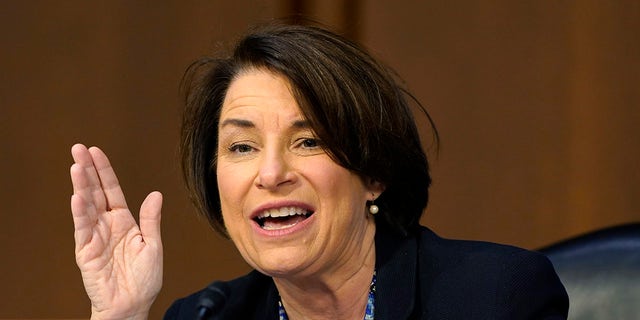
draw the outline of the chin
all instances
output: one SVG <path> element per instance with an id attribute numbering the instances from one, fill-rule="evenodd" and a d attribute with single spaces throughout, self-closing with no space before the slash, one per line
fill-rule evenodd
<path id="1" fill-rule="evenodd" d="M 305 262 L 308 261 L 309 257 L 303 257 L 294 253 L 289 250 L 278 250 L 279 252 L 267 252 L 263 253 L 258 261 L 253 260 L 257 263 L 250 263 L 255 269 L 268 276 L 275 277 L 285 278 L 299 274 L 308 268 L 309 264 Z"/>

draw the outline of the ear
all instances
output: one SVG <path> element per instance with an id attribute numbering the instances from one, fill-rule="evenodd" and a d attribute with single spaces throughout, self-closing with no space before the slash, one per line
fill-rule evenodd
<path id="1" fill-rule="evenodd" d="M 372 201 L 379 197 L 385 189 L 385 185 L 379 181 L 376 180 L 371 178 L 366 178 L 365 181 L 367 191 L 370 193 L 372 198 L 368 200 Z"/>

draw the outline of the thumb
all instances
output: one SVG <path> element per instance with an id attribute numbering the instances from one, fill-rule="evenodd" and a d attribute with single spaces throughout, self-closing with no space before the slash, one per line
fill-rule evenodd
<path id="1" fill-rule="evenodd" d="M 146 197 L 141 206 L 139 218 L 140 220 L 140 228 L 144 241 L 149 243 L 150 242 L 161 243 L 161 233 L 160 228 L 161 212 L 163 197 L 160 192 L 154 191 Z"/>

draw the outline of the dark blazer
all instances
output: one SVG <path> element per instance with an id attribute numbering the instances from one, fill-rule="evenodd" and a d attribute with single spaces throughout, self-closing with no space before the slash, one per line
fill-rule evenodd
<path id="1" fill-rule="evenodd" d="M 379 227 L 376 233 L 376 260 L 377 278 L 375 304 L 375 320 L 419 319 L 566 319 L 568 310 L 568 296 L 548 259 L 540 254 L 513 247 L 484 242 L 442 239 L 427 228 L 421 227 L 417 235 L 403 238 Z M 277 304 L 278 292 L 271 278 L 255 271 L 229 282 L 230 291 L 227 302 L 218 319 L 278 319 Z M 190 296 L 174 302 L 165 315 L 165 319 L 196 319 L 196 310 L 200 291 Z"/>

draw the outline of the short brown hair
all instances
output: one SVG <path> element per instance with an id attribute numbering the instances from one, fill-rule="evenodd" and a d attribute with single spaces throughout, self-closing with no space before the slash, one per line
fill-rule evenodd
<path id="1" fill-rule="evenodd" d="M 194 202 L 216 230 L 226 235 L 220 204 L 216 173 L 216 157 L 219 115 L 227 90 L 234 79 L 248 69 L 263 69 L 288 78 L 301 110 L 325 149 L 335 162 L 365 178 L 371 178 L 385 185 L 385 190 L 376 201 L 381 211 L 376 217 L 376 224 L 385 224 L 402 234 L 409 234 L 418 226 L 420 217 L 427 204 L 431 179 L 429 174 L 427 157 L 422 148 L 414 119 L 407 99 L 416 100 L 396 82 L 391 72 L 354 43 L 338 35 L 318 27 L 280 24 L 271 24 L 253 29 L 238 42 L 232 54 L 224 59 L 206 58 L 197 61 L 187 69 L 183 83 L 186 107 L 182 126 L 181 147 L 183 173 Z M 437 132 L 424 108 L 417 103 L 429 120 L 437 143 Z"/>

